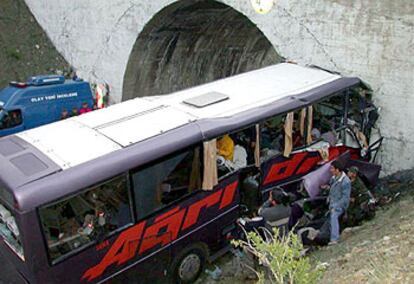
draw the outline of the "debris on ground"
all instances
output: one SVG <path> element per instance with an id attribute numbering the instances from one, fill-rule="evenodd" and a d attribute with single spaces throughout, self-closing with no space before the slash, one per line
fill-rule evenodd
<path id="1" fill-rule="evenodd" d="M 321 282 L 322 283 L 414 283 L 414 241 L 412 237 L 414 233 L 414 225 L 412 221 L 414 217 L 414 170 L 397 173 L 390 177 L 384 178 L 381 182 L 380 188 L 376 189 L 376 193 L 384 202 L 377 210 L 376 217 L 358 227 L 346 228 L 341 235 L 341 242 L 335 246 L 321 247 L 308 255 L 323 268 L 327 269 Z M 233 254 L 229 253 L 219 260 L 216 264 L 222 272 L 220 279 L 215 280 L 209 275 L 204 273 L 197 282 L 210 284 L 217 283 L 230 283 L 234 284 L 249 283 L 256 283 L 256 275 L 251 271 L 245 268 L 246 256 L 241 252 Z M 209 269 L 214 270 L 215 266 L 211 265 Z"/>

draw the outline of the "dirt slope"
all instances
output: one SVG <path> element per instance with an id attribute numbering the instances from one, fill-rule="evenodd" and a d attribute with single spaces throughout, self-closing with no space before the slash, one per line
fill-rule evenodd
<path id="1" fill-rule="evenodd" d="M 27 7 L 23 0 L 0 0 L 0 89 L 4 87 L 12 80 L 23 80 L 32 75 L 53 73 L 57 70 L 68 70 L 68 64 L 56 50 Z"/>
<path id="2" fill-rule="evenodd" d="M 414 214 L 414 194 L 410 193 L 405 195 L 391 205 L 378 211 L 375 219 L 351 230 L 345 231 L 342 237 L 343 241 L 339 245 L 332 247 L 324 248 L 312 254 L 313 257 L 321 262 L 327 262 L 329 266 L 321 283 L 414 283 L 414 240 L 412 236 L 414 235 L 414 226 L 413 222 Z M 414 190 L 414 186 L 411 186 L 410 190 Z"/>
<path id="3" fill-rule="evenodd" d="M 330 284 L 335 283 L 346 284 L 351 283 L 355 284 L 364 283 L 414 283 L 414 225 L 414 169 L 383 180 L 381 192 L 385 194 L 388 200 L 392 199 L 392 202 L 378 209 L 374 219 L 364 223 L 359 227 L 346 229 L 341 236 L 342 240 L 338 245 L 330 247 L 323 247 L 310 253 L 310 257 L 314 263 L 325 263 L 327 268 L 320 283 Z M 248 278 L 253 273 L 240 273 L 237 261 L 229 254 L 214 263 L 223 271 L 217 281 L 205 272 L 197 283 L 206 283 L 210 284 L 219 283 L 230 283 L 234 284 L 249 283 L 257 282 Z M 208 269 L 214 270 L 214 266 L 209 264 Z"/>

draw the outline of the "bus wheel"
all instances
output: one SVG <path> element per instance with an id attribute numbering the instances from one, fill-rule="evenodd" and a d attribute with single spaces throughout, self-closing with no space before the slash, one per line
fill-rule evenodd
<path id="1" fill-rule="evenodd" d="M 184 284 L 185 283 L 191 283 L 195 281 L 199 276 L 203 270 L 205 265 L 208 253 L 205 245 L 201 244 L 192 244 L 186 248 L 175 257 L 171 266 L 172 275 L 172 279 L 174 283 Z"/>

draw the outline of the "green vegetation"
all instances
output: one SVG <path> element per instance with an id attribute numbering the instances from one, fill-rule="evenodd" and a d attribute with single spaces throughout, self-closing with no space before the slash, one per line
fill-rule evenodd
<path id="1" fill-rule="evenodd" d="M 320 266 L 313 267 L 308 257 L 302 256 L 303 246 L 297 235 L 292 232 L 278 238 L 269 236 L 266 241 L 262 237 L 255 233 L 248 233 L 247 241 L 234 241 L 234 245 L 242 248 L 255 256 L 260 264 L 259 269 L 256 273 L 259 279 L 258 283 L 279 283 L 277 284 L 292 283 L 298 284 L 305 283 L 317 283 L 323 274 L 323 268 Z M 280 236 L 279 230 L 275 229 L 274 236 Z"/>

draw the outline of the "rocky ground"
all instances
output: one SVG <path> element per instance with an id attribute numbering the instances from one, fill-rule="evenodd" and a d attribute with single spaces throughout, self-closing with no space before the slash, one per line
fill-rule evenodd
<path id="1" fill-rule="evenodd" d="M 314 263 L 322 263 L 326 266 L 326 270 L 320 283 L 414 283 L 414 238 L 414 226 L 413 222 L 414 216 L 414 171 L 406 171 L 395 175 L 382 181 L 382 191 L 386 196 L 383 206 L 378 209 L 374 219 L 365 223 L 358 227 L 346 229 L 342 234 L 342 240 L 338 245 L 330 247 L 324 247 L 317 249 L 309 255 Z M 239 268 L 239 262 L 237 258 L 229 254 L 214 264 L 221 269 L 221 273 L 204 273 L 198 283 L 256 283 L 251 278 L 253 274 Z M 211 271 L 215 270 L 215 266 L 211 265 L 207 268 Z"/>
<path id="2" fill-rule="evenodd" d="M 29 77 L 34 75 L 55 73 L 56 70 L 65 71 L 69 69 L 69 65 L 56 50 L 45 33 L 41 28 L 25 4 L 23 0 L 0 0 L 0 89 L 7 86 L 8 82 L 14 80 L 18 80 L 22 81 Z"/>

